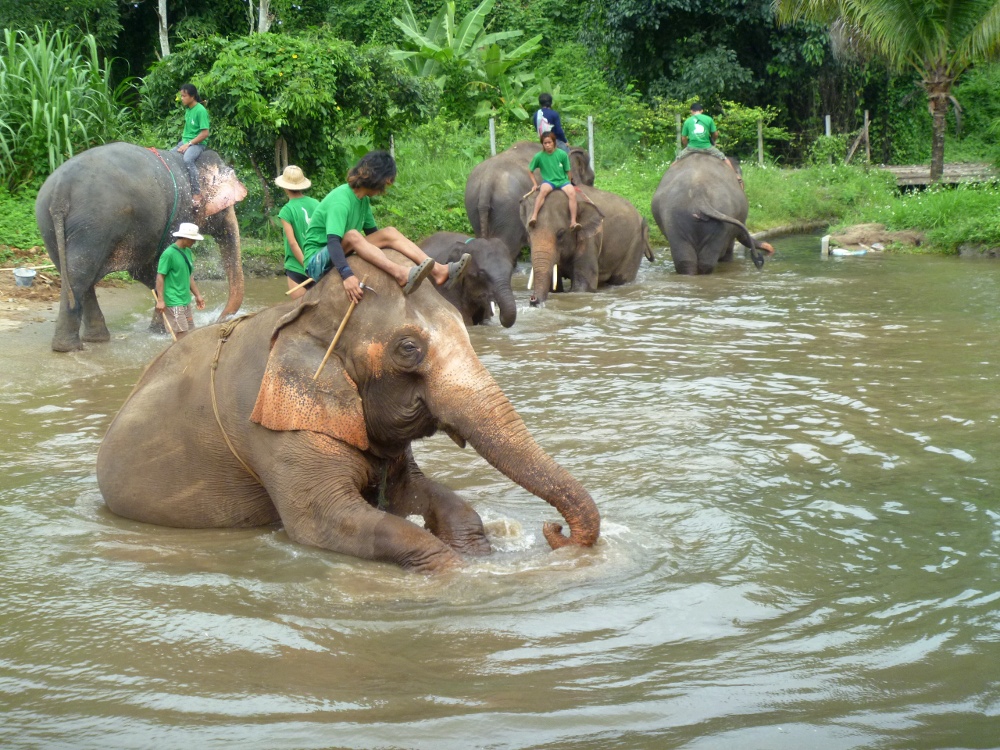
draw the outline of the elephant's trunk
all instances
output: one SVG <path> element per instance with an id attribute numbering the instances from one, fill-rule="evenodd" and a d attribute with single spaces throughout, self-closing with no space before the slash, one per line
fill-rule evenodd
<path id="1" fill-rule="evenodd" d="M 544 537 L 553 549 L 569 545 L 590 546 L 597 541 L 600 530 L 600 516 L 594 501 L 584 487 L 537 444 L 510 402 L 483 366 L 477 362 L 471 365 L 466 361 L 457 365 L 454 358 L 447 365 L 447 372 L 432 380 L 437 384 L 428 394 L 430 409 L 451 433 L 456 433 L 467 440 L 483 458 L 510 479 L 556 508 L 570 526 L 569 537 L 562 535 L 560 524 L 546 523 L 543 528 Z"/>
<path id="2" fill-rule="evenodd" d="M 228 283 L 228 297 L 225 307 L 218 318 L 222 320 L 234 314 L 240 309 L 244 296 L 244 278 L 241 257 L 240 234 L 233 207 L 230 207 L 208 219 L 218 227 L 210 229 L 219 246 L 221 258 L 226 272 Z"/>
<path id="3" fill-rule="evenodd" d="M 508 328 L 513 326 L 516 321 L 516 304 L 514 294 L 508 278 L 497 282 L 495 289 L 495 294 L 499 309 L 500 321 L 503 327 Z"/>
<path id="4" fill-rule="evenodd" d="M 553 285 L 552 275 L 557 256 L 557 249 L 555 237 L 548 234 L 539 236 L 540 233 L 536 233 L 531 236 L 531 259 L 533 275 L 533 285 L 530 303 L 533 307 L 544 304 Z"/>

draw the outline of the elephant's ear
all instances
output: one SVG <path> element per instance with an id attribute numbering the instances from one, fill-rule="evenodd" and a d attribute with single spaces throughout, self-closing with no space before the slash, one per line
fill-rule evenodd
<path id="1" fill-rule="evenodd" d="M 577 220 L 581 227 L 576 233 L 578 247 L 592 240 L 597 241 L 597 248 L 601 247 L 603 241 L 604 217 L 600 210 L 588 200 L 586 194 L 581 192 L 577 202 L 578 207 Z"/>
<path id="2" fill-rule="evenodd" d="M 519 209 L 520 220 L 523 226 L 527 229 L 527 224 L 533 210 L 534 204 L 537 197 L 537 193 L 531 193 L 528 195 L 521 198 Z"/>
<path id="3" fill-rule="evenodd" d="M 356 385 L 347 374 L 341 359 L 335 353 L 327 362 L 318 379 L 312 379 L 325 355 L 325 348 L 313 336 L 293 330 L 280 330 L 301 313 L 304 305 L 299 305 L 278 324 L 273 337 L 271 350 L 255 406 L 250 417 L 251 421 L 271 430 L 280 431 L 302 430 L 319 433 L 349 444 L 361 450 L 367 450 L 369 446 L 361 399 Z"/>
<path id="4" fill-rule="evenodd" d="M 199 184 L 206 217 L 211 216 L 224 210 L 244 199 L 247 194 L 247 190 L 237 177 L 235 171 L 217 157 L 213 160 L 204 156 L 196 161 L 199 177 Z"/>

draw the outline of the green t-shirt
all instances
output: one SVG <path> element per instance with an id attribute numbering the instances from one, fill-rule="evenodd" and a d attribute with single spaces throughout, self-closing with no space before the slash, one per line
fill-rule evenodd
<path id="1" fill-rule="evenodd" d="M 157 273 L 164 275 L 164 304 L 169 307 L 176 307 L 190 304 L 191 299 L 190 282 L 193 269 L 193 256 L 190 248 L 183 249 L 172 243 L 161 255 L 158 264 Z"/>
<path id="2" fill-rule="evenodd" d="M 373 230 L 377 228 L 371 209 L 369 197 L 358 199 L 349 184 L 345 183 L 332 190 L 315 208 L 305 235 L 305 243 L 302 247 L 306 264 L 322 249 L 326 247 L 328 235 L 336 235 L 343 238 L 347 231 L 354 229 L 363 233 L 367 230 Z"/>
<path id="3" fill-rule="evenodd" d="M 711 139 L 711 134 L 717 132 L 717 128 L 712 118 L 702 113 L 690 116 L 685 122 L 682 128 L 682 135 L 688 138 L 687 148 L 699 149 L 710 148 L 713 146 Z"/>
<path id="4" fill-rule="evenodd" d="M 194 138 L 203 130 L 209 129 L 209 116 L 206 108 L 201 103 L 196 103 L 185 110 L 184 127 L 182 135 L 182 139 L 186 144 Z M 207 137 L 205 140 L 201 141 L 198 145 L 206 146 Z"/>
<path id="5" fill-rule="evenodd" d="M 542 180 L 552 183 L 554 187 L 561 188 L 569 182 L 569 175 L 571 168 L 568 155 L 560 149 L 556 148 L 551 155 L 543 151 L 537 153 L 533 158 L 529 166 L 529 171 L 533 172 L 536 168 L 540 169 Z"/>
<path id="6" fill-rule="evenodd" d="M 310 220 L 320 202 L 311 196 L 302 196 L 289 200 L 279 211 L 279 219 L 286 221 L 291 225 L 295 238 L 303 252 L 306 232 L 310 224 Z M 284 269 L 305 275 L 305 269 L 294 256 L 287 238 L 283 233 L 285 256 Z"/>

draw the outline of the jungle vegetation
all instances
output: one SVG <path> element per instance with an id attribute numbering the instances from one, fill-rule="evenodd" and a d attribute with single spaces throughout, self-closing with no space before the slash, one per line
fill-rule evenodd
<path id="1" fill-rule="evenodd" d="M 995 138 L 1000 120 L 1000 68 L 993 63 L 1000 34 L 1000 0 L 434 0 L 132 0 L 0 0 L 0 204 L 29 200 L 52 168 L 84 148 L 118 138 L 161 147 L 175 143 L 182 119 L 176 92 L 185 81 L 198 85 L 212 116 L 212 145 L 234 164 L 252 194 L 238 207 L 244 233 L 276 237 L 271 180 L 284 163 L 298 163 L 310 175 L 317 195 L 336 185 L 358 155 L 373 147 L 395 147 L 402 176 L 382 204 L 404 230 L 420 236 L 439 229 L 469 231 L 462 204 L 465 174 L 488 153 L 487 120 L 495 119 L 498 149 L 534 134 L 528 121 L 540 91 L 551 91 L 572 142 L 586 143 L 588 115 L 594 119 L 599 184 L 628 196 L 648 217 L 650 195 L 675 150 L 676 120 L 698 99 L 720 124 L 722 148 L 750 162 L 751 222 L 760 228 L 805 218 L 841 218 L 868 206 L 890 216 L 913 215 L 885 209 L 900 197 L 880 174 L 839 166 L 869 112 L 871 158 L 874 163 L 931 163 L 936 170 L 944 160 L 1000 160 Z M 992 211 L 992 229 L 971 233 L 1000 245 L 1000 222 Z M 763 126 L 765 165 L 755 169 L 758 122 Z M 811 201 L 799 196 L 803 178 L 813 186 Z M 407 180 L 407 165 L 419 165 L 419 178 Z M 825 117 L 830 116 L 832 136 L 823 136 Z M 776 180 L 798 186 L 775 190 Z M 793 176 L 784 167 L 805 168 Z"/>

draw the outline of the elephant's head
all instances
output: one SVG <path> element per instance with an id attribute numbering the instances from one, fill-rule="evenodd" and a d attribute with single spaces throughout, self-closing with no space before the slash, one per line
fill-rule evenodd
<path id="1" fill-rule="evenodd" d="M 204 216 L 210 216 L 219 213 L 241 201 L 246 197 L 247 193 L 246 187 L 241 183 L 233 169 L 221 159 L 215 151 L 206 150 L 196 162 L 199 178 L 199 184 L 203 198 L 204 206 Z"/>
<path id="2" fill-rule="evenodd" d="M 512 327 L 516 321 L 516 302 L 511 286 L 511 279 L 515 266 L 505 243 L 497 238 L 475 238 L 467 243 L 457 243 L 456 254 L 460 258 L 463 251 L 471 254 L 472 260 L 462 280 L 464 296 L 479 310 L 490 310 L 490 303 L 495 301 L 499 311 L 500 322 L 505 327 Z M 471 321 L 475 324 L 482 322 L 482 318 Z"/>
<path id="3" fill-rule="evenodd" d="M 544 535 L 553 548 L 572 544 L 590 546 L 598 539 L 600 524 L 599 512 L 587 491 L 535 443 L 519 415 L 476 356 L 459 313 L 426 283 L 407 297 L 391 278 L 352 255 L 350 266 L 377 294 L 367 292 L 350 317 L 336 348 L 317 379 L 312 378 L 348 310 L 347 298 L 337 274 L 329 274 L 278 322 L 272 337 L 272 348 L 251 420 L 274 430 L 305 430 L 322 434 L 379 457 L 400 456 L 412 441 L 443 430 L 460 446 L 470 443 L 480 455 L 510 479 L 556 507 L 569 524 L 571 534 L 565 538 L 558 523 L 545 524 Z M 398 262 L 409 262 L 390 250 L 386 255 Z"/>
<path id="4" fill-rule="evenodd" d="M 562 190 L 554 190 L 548 194 L 534 227 L 527 226 L 538 194 L 532 193 L 521 200 L 520 215 L 529 237 L 533 280 L 530 304 L 536 306 L 544 304 L 550 291 L 556 284 L 552 266 L 559 264 L 558 275 L 563 277 L 588 280 L 591 289 L 597 287 L 598 260 L 603 242 L 604 217 L 598 208 L 588 200 L 585 191 L 577 192 L 577 221 L 581 226 L 576 230 L 571 230 L 568 200 Z"/>
<path id="5" fill-rule="evenodd" d="M 569 147 L 569 155 L 572 175 L 574 184 L 579 185 L 594 186 L 595 174 L 590 163 L 590 156 L 589 151 L 580 147 Z"/>

